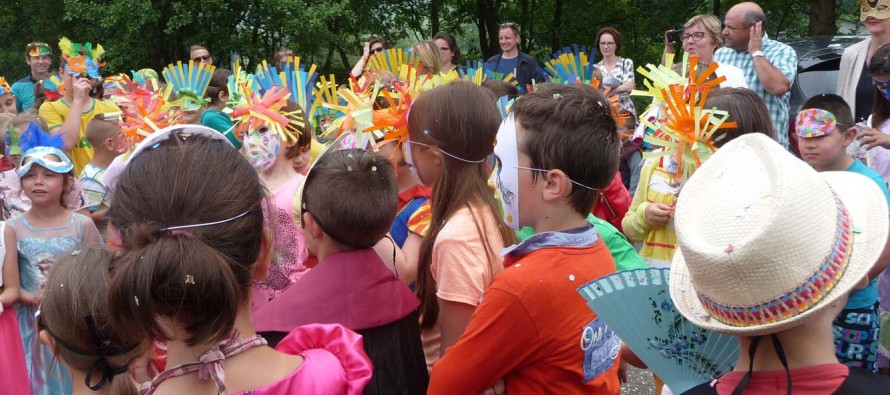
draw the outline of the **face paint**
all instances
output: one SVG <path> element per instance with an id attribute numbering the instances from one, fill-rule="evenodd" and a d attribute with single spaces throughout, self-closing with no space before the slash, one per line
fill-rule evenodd
<path id="1" fill-rule="evenodd" d="M 862 22 L 866 21 L 869 16 L 879 20 L 882 20 L 890 18 L 890 0 L 860 0 L 861 11 L 860 18 Z"/>
<path id="2" fill-rule="evenodd" d="M 406 140 L 402 145 L 403 155 L 406 163 L 411 173 L 418 185 L 427 186 L 421 178 L 417 168 L 414 164 L 410 144 L 411 144 L 410 140 Z"/>
<path id="3" fill-rule="evenodd" d="M 263 133 L 256 129 L 251 129 L 244 137 L 243 147 L 248 160 L 255 169 L 259 171 L 264 171 L 270 168 L 274 163 L 280 150 L 281 144 L 281 139 L 277 132 L 267 130 Z"/>
<path id="4" fill-rule="evenodd" d="M 504 222 L 513 229 L 517 230 L 521 229 L 519 221 L 519 201 L 518 148 L 515 119 L 511 113 L 501 124 L 497 134 L 494 151 L 497 161 L 495 170 L 497 187 L 500 193 L 500 198 Z"/>

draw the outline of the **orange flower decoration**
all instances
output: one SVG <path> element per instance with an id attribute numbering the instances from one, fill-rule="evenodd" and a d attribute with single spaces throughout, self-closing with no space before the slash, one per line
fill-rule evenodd
<path id="1" fill-rule="evenodd" d="M 67 64 L 70 71 L 76 73 L 81 73 L 82 75 L 86 74 L 86 59 L 82 54 L 81 56 L 73 57 L 68 59 Z"/>

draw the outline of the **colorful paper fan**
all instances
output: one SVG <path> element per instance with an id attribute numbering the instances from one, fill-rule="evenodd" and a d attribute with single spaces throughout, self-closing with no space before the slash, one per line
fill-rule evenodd
<path id="1" fill-rule="evenodd" d="M 65 71 L 71 75 L 76 76 L 87 76 L 91 78 L 102 78 L 98 71 L 106 64 L 100 60 L 105 52 L 101 45 L 97 44 L 94 48 L 92 43 L 73 43 L 67 37 L 62 37 L 59 42 L 59 46 L 65 65 Z"/>
<path id="2" fill-rule="evenodd" d="M 48 78 L 43 81 L 43 88 L 46 100 L 51 101 L 55 101 L 59 99 L 64 96 L 65 92 L 65 88 L 63 82 L 58 74 L 53 74 Z"/>
<path id="3" fill-rule="evenodd" d="M 484 62 L 480 60 L 476 60 L 474 61 L 467 61 L 465 68 L 465 70 L 459 70 L 459 74 L 460 78 L 474 83 L 480 85 L 486 80 L 497 80 L 507 82 L 514 86 L 518 86 L 518 82 L 512 72 L 506 75 L 489 70 L 484 67 Z"/>
<path id="4" fill-rule="evenodd" d="M 229 100 L 227 101 L 225 111 L 230 113 L 233 108 L 246 104 L 247 92 L 259 91 L 259 84 L 255 81 L 255 76 L 244 71 L 241 65 L 240 58 L 233 52 L 233 74 L 228 77 L 227 87 L 229 92 Z"/>
<path id="5" fill-rule="evenodd" d="M 295 142 L 300 132 L 299 125 L 302 121 L 302 111 L 289 112 L 285 110 L 290 93 L 285 87 L 274 86 L 261 95 L 257 92 L 246 92 L 246 101 L 244 105 L 234 108 L 231 117 L 237 122 L 236 129 L 236 136 L 240 139 L 250 130 L 264 125 L 270 130 L 278 133 L 282 141 L 289 143 Z"/>
<path id="6" fill-rule="evenodd" d="M 515 98 L 512 99 L 505 95 L 499 98 L 497 103 L 502 119 L 506 118 L 506 117 L 510 110 L 515 99 Z"/>
<path id="7" fill-rule="evenodd" d="M 180 112 L 167 107 L 165 98 L 167 95 L 159 89 L 156 79 L 149 79 L 142 84 L 126 79 L 124 86 L 128 87 L 122 94 L 117 103 L 122 109 L 123 117 L 121 124 L 122 133 L 129 142 L 134 145 L 140 142 L 151 134 L 161 129 L 181 122 Z"/>
<path id="8" fill-rule="evenodd" d="M 271 65 L 264 59 L 257 67 L 255 72 L 254 77 L 258 87 L 255 91 L 261 95 L 274 87 L 283 87 L 284 85 L 279 72 L 275 66 Z"/>
<path id="9" fill-rule="evenodd" d="M 554 53 L 549 60 L 545 62 L 545 69 L 551 77 L 551 81 L 558 83 L 579 83 L 590 84 L 593 79 L 595 69 L 594 65 L 595 49 L 592 49 L 588 57 L 587 47 L 574 44 L 573 46 L 564 48 Z"/>
<path id="10" fill-rule="evenodd" d="M 341 113 L 340 117 L 333 119 L 325 129 L 323 135 L 327 137 L 334 136 L 339 136 L 348 131 L 354 131 L 359 144 L 358 148 L 366 148 L 373 145 L 374 140 L 383 137 L 383 132 L 367 135 L 375 131 L 373 106 L 380 89 L 380 84 L 375 84 L 371 91 L 357 92 L 345 87 L 341 87 L 337 90 L 338 100 L 344 102 L 342 105 L 324 102 L 323 106 L 336 110 Z"/>
<path id="11" fill-rule="evenodd" d="M 291 99 L 299 105 L 304 111 L 309 112 L 313 106 L 315 99 L 314 91 L 318 74 L 316 71 L 317 67 L 315 64 L 310 64 L 307 71 L 306 65 L 300 63 L 300 58 L 295 56 L 290 56 L 283 60 L 281 64 L 282 69 L 280 73 L 281 80 L 291 93 Z"/>
<path id="12" fill-rule="evenodd" d="M 398 73 L 399 83 L 405 92 L 419 93 L 427 91 L 439 86 L 445 85 L 459 78 L 458 74 L 454 73 L 445 74 L 437 73 L 420 73 L 418 69 L 411 65 L 402 65 Z"/>
<path id="13" fill-rule="evenodd" d="M 169 101 L 167 106 L 177 106 L 181 108 L 185 111 L 195 111 L 208 102 L 204 97 L 211 78 L 215 70 L 215 66 L 189 60 L 190 61 L 186 64 L 179 60 L 176 64 L 170 64 L 162 70 L 162 74 L 166 82 L 172 86 L 172 91 L 177 95 L 178 99 L 174 101 Z"/>
<path id="14" fill-rule="evenodd" d="M 368 63 L 367 68 L 368 71 L 378 71 L 382 70 L 387 71 L 398 76 L 402 65 L 414 65 L 416 56 L 412 52 L 399 48 L 390 48 L 374 55 Z"/>
<path id="15" fill-rule="evenodd" d="M 632 270 L 616 273 L 591 282 L 579 288 L 579 294 L 585 298 L 589 306 L 653 372 L 667 384 L 674 393 L 680 394 L 697 385 L 713 380 L 733 368 L 738 356 L 738 343 L 734 337 L 706 330 L 696 326 L 687 320 L 676 310 L 670 297 L 668 267 Z"/>
<path id="16" fill-rule="evenodd" d="M 332 74 L 328 76 L 320 76 L 319 80 L 316 85 L 314 93 L 315 98 L 308 112 L 308 116 L 317 121 L 323 117 L 334 117 L 338 115 L 339 111 L 325 104 L 332 104 L 341 105 L 346 103 L 341 101 L 337 93 L 338 87 L 334 74 Z M 320 126 L 320 121 L 315 123 Z"/>
<path id="17" fill-rule="evenodd" d="M 0 76 L 0 96 L 2 96 L 6 94 L 12 93 L 11 87 L 10 86 L 7 81 L 4 77 Z"/>

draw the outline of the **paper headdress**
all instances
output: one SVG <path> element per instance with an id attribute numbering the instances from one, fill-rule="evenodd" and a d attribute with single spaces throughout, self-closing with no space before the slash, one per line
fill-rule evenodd
<path id="1" fill-rule="evenodd" d="M 75 77 L 102 78 L 98 71 L 106 64 L 100 60 L 105 52 L 101 45 L 96 44 L 94 48 L 92 43 L 73 43 L 68 38 L 62 37 L 59 42 L 59 46 L 64 63 L 65 72 Z"/>
<path id="2" fill-rule="evenodd" d="M 4 77 L 0 76 L 0 96 L 2 96 L 8 94 L 13 93 L 10 86 L 7 81 Z"/>
<path id="3" fill-rule="evenodd" d="M 238 123 L 236 127 L 236 135 L 241 139 L 248 131 L 264 126 L 270 130 L 278 133 L 282 141 L 289 143 L 295 142 L 300 132 L 300 124 L 304 121 L 301 110 L 289 112 L 285 109 L 290 93 L 287 89 L 276 85 L 265 91 L 261 96 L 259 92 L 245 90 L 245 103 L 238 107 L 234 108 L 231 115 L 232 119 Z"/>
<path id="4" fill-rule="evenodd" d="M 215 70 L 215 66 L 209 65 L 191 60 L 186 64 L 179 60 L 176 64 L 170 64 L 163 69 L 162 74 L 166 82 L 172 86 L 172 91 L 177 95 L 178 100 L 169 102 L 167 106 L 178 106 L 184 111 L 194 111 L 199 109 L 203 105 L 209 102 L 204 96 L 212 76 Z"/>
<path id="5" fill-rule="evenodd" d="M 32 57 L 45 56 L 52 56 L 52 51 L 50 47 L 47 43 L 39 42 L 34 42 L 29 44 L 28 44 L 27 48 L 28 56 Z"/>

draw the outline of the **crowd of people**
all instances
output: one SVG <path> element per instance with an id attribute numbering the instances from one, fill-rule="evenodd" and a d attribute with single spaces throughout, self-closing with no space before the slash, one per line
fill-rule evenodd
<path id="1" fill-rule="evenodd" d="M 595 52 L 575 45 L 542 62 L 519 50 L 520 28 L 508 22 L 499 26 L 500 55 L 463 64 L 456 38 L 446 31 L 401 50 L 382 38 L 370 39 L 342 85 L 282 47 L 250 73 L 234 57 L 230 69 L 221 68 L 207 46 L 190 46 L 188 60 L 120 75 L 102 75 L 103 46 L 61 39 L 56 47 L 36 41 L 25 48 L 30 74 L 11 84 L 0 76 L 2 244 L 0 280 L 0 394 L 305 394 L 620 394 L 629 364 L 646 370 L 652 350 L 630 347 L 622 341 L 647 334 L 615 330 L 586 303 L 578 288 L 609 275 L 659 268 L 670 271 L 669 300 L 653 308 L 681 313 L 677 323 L 737 337 L 738 357 L 732 371 L 718 371 L 686 394 L 874 394 L 890 392 L 890 271 L 890 122 L 890 0 L 862 3 L 861 18 L 871 36 L 843 52 L 837 93 L 810 97 L 800 109 L 788 108 L 797 66 L 795 51 L 764 33 L 765 14 L 755 2 L 732 6 L 722 23 L 715 15 L 695 15 L 680 29 L 666 31 L 660 64 L 637 68 L 622 52 L 621 32 L 605 26 L 592 39 Z M 672 393 L 671 385 L 653 368 L 656 393 Z M 632 96 L 652 96 L 652 105 L 638 109 Z M 636 74 L 648 78 L 647 91 L 637 90 Z M 685 352 L 680 348 L 660 351 L 664 357 Z"/>

